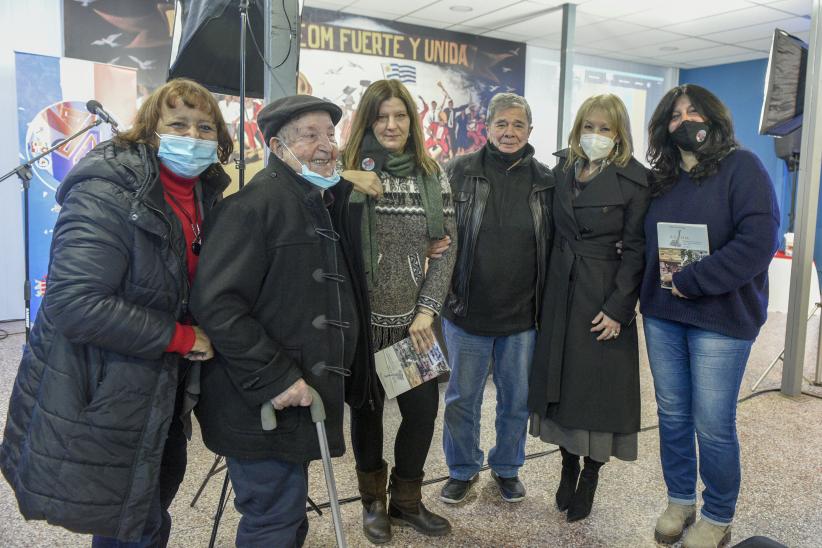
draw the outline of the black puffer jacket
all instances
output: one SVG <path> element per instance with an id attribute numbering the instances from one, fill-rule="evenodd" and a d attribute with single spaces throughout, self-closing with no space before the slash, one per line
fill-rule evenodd
<path id="1" fill-rule="evenodd" d="M 176 321 L 184 315 L 188 293 L 183 234 L 179 221 L 163 198 L 155 150 L 143 145 L 125 149 L 109 141 L 93 149 L 68 175 L 56 194 L 62 208 L 54 228 L 47 291 L 13 388 L 0 456 L 0 468 L 15 492 L 21 513 L 28 519 L 42 519 L 73 531 L 98 534 L 132 542 L 140 537 L 158 478 L 164 443 L 173 412 L 179 357 L 164 352 L 173 335 Z M 203 207 L 210 208 L 229 181 L 223 170 L 214 165 L 202 179 Z"/>

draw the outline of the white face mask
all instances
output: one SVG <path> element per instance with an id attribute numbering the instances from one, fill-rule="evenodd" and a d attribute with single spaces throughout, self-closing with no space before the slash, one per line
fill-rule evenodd
<path id="1" fill-rule="evenodd" d="M 596 161 L 606 157 L 610 154 L 615 145 L 615 141 L 608 137 L 598 134 L 591 133 L 580 136 L 580 146 L 585 153 L 589 161 Z"/>

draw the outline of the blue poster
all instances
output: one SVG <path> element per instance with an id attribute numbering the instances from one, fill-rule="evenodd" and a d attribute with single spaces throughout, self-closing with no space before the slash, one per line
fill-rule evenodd
<path id="1" fill-rule="evenodd" d="M 17 52 L 15 57 L 18 110 L 18 137 L 21 163 L 29 161 L 62 140 L 94 122 L 95 117 L 86 110 L 86 102 L 91 99 L 99 100 L 122 124 L 132 121 L 136 107 L 136 77 L 133 69 L 103 65 L 87 61 L 30 54 Z M 61 209 L 55 200 L 56 189 L 67 173 L 90 149 L 111 136 L 110 126 L 104 124 L 95 127 L 36 162 L 33 166 L 29 194 L 29 275 L 32 285 L 30 321 L 34 321 L 48 284 L 47 279 L 49 254 L 54 224 Z"/>

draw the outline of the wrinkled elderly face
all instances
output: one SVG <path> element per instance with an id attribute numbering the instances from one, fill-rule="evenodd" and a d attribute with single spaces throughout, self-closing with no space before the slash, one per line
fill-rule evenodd
<path id="1" fill-rule="evenodd" d="M 488 138 L 502 153 L 513 153 L 518 151 L 526 145 L 532 128 L 529 124 L 525 109 L 518 107 L 511 107 L 495 113 L 488 129 Z"/>
<path id="2" fill-rule="evenodd" d="M 338 151 L 335 134 L 335 127 L 328 112 L 324 111 L 314 111 L 302 115 L 290 123 L 285 136 L 286 142 L 282 144 L 277 137 L 273 137 L 268 145 L 277 156 L 299 174 L 303 163 L 313 172 L 326 177 L 331 176 L 335 170 Z"/>

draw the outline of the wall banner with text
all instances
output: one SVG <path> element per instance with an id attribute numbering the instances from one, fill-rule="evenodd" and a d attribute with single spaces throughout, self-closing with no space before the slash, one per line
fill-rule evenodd
<path id="1" fill-rule="evenodd" d="M 318 9 L 304 8 L 301 25 L 299 91 L 336 102 L 343 110 L 343 117 L 338 127 L 341 146 L 347 140 L 354 113 L 364 90 L 373 81 L 386 78 L 401 80 L 417 100 L 418 114 L 423 122 L 427 150 L 443 164 L 456 155 L 477 150 L 486 140 L 486 108 L 492 96 L 500 92 L 524 93 L 525 67 L 525 44 Z"/>

